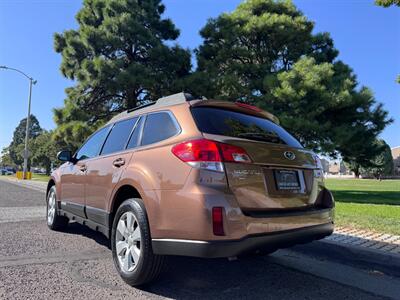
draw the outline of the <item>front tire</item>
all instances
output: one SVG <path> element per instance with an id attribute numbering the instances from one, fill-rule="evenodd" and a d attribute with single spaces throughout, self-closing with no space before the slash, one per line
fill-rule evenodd
<path id="1" fill-rule="evenodd" d="M 153 253 L 152 248 L 150 230 L 146 212 L 142 200 L 137 198 L 133 198 L 124 201 L 118 209 L 113 222 L 111 237 L 112 252 L 114 264 L 118 272 L 124 281 L 132 286 L 140 286 L 155 280 L 160 274 L 165 264 L 165 257 Z"/>
<path id="2" fill-rule="evenodd" d="M 58 215 L 57 201 L 56 196 L 56 190 L 55 186 L 52 186 L 49 191 L 47 195 L 47 207 L 46 211 L 47 219 L 47 224 L 50 229 L 53 230 L 59 231 L 64 230 L 67 226 L 69 221 L 66 217 Z"/>

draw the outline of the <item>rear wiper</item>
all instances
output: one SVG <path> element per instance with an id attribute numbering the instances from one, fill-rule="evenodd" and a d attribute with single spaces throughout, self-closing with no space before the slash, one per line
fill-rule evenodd
<path id="1" fill-rule="evenodd" d="M 283 141 L 275 134 L 262 133 L 252 132 L 249 132 L 245 133 L 240 133 L 236 136 L 240 137 L 257 140 L 270 142 L 275 143 L 283 143 Z"/>

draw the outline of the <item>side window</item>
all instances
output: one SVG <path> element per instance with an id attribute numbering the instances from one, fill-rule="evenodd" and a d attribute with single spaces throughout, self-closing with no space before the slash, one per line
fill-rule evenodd
<path id="1" fill-rule="evenodd" d="M 147 116 L 143 131 L 143 135 L 141 144 L 146 145 L 161 141 L 166 139 L 177 134 L 178 130 L 176 124 L 168 112 L 160 112 L 158 113 L 154 113 L 147 115 Z"/>
<path id="2" fill-rule="evenodd" d="M 115 124 L 107 138 L 102 150 L 101 154 L 107 154 L 124 150 L 128 140 L 130 134 L 134 126 L 138 119 L 137 117 L 130 119 L 121 121 Z"/>
<path id="3" fill-rule="evenodd" d="M 107 136 L 109 130 L 109 126 L 108 126 L 101 129 L 91 136 L 84 144 L 79 150 L 76 154 L 76 156 L 77 160 L 81 160 L 90 158 L 94 157 L 98 155 L 105 140 Z"/>
<path id="4" fill-rule="evenodd" d="M 140 134 L 142 131 L 142 130 L 144 123 L 145 117 L 141 117 L 136 126 L 132 134 L 127 147 L 129 149 L 134 148 L 138 146 L 140 141 Z"/>

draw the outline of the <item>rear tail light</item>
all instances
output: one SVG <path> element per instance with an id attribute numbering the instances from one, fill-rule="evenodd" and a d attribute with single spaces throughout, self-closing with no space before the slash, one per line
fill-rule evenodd
<path id="1" fill-rule="evenodd" d="M 318 155 L 314 154 L 313 153 L 313 157 L 316 168 L 321 169 L 323 169 L 322 163 Z"/>
<path id="2" fill-rule="evenodd" d="M 239 147 L 227 144 L 219 143 L 218 142 L 219 147 L 220 147 L 223 158 L 224 161 L 229 162 L 234 162 L 251 163 L 251 160 L 245 150 Z"/>
<path id="3" fill-rule="evenodd" d="M 314 177 L 319 178 L 323 178 L 324 176 L 323 172 L 323 168 L 322 163 L 318 155 L 314 154 L 313 153 L 314 162 L 317 169 L 315 170 L 314 171 Z"/>
<path id="4" fill-rule="evenodd" d="M 185 142 L 175 145 L 172 149 L 172 153 L 180 159 L 193 167 L 221 172 L 223 172 L 223 162 L 251 163 L 251 160 L 245 150 L 240 147 L 205 139 L 199 139 Z"/>
<path id="5" fill-rule="evenodd" d="M 214 235 L 221 236 L 225 235 L 224 231 L 223 222 L 223 208 L 221 207 L 213 207 L 212 210 L 212 215 L 213 231 Z"/>

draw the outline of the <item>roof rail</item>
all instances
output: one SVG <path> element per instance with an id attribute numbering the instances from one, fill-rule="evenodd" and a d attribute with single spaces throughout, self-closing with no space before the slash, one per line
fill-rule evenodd
<path id="1" fill-rule="evenodd" d="M 158 99 L 157 102 L 158 103 L 164 105 L 170 105 L 182 103 L 188 101 L 195 100 L 196 98 L 192 95 L 190 93 L 180 92 L 182 93 L 178 93 L 164 97 Z"/>
<path id="2" fill-rule="evenodd" d="M 133 111 L 137 110 L 153 105 L 157 103 L 156 101 L 151 101 L 151 102 L 138 106 L 134 108 L 129 109 L 125 112 L 129 113 Z"/>
<path id="3" fill-rule="evenodd" d="M 179 93 L 160 98 L 156 101 L 152 101 L 140 106 L 133 108 L 127 110 L 113 117 L 108 123 L 110 123 L 114 122 L 123 118 L 128 114 L 134 111 L 142 109 L 151 106 L 155 105 L 161 107 L 174 105 L 184 103 L 188 101 L 199 99 L 188 93 L 182 92 L 180 93 Z M 206 98 L 199 98 L 204 100 Z"/>
<path id="4" fill-rule="evenodd" d="M 189 93 L 182 92 L 180 93 L 179 93 L 163 97 L 162 97 L 155 101 L 152 101 L 148 103 L 138 106 L 134 108 L 129 109 L 125 112 L 129 113 L 133 111 L 137 110 L 156 104 L 156 103 L 164 105 L 171 105 L 189 101 L 197 99 L 192 95 Z"/>

